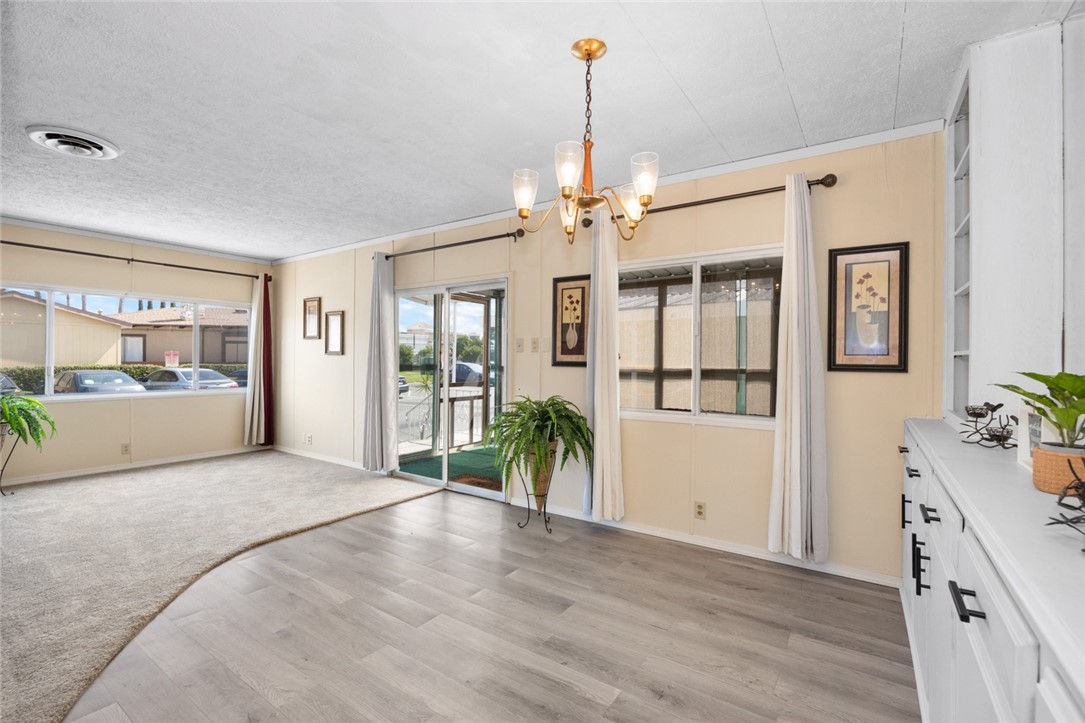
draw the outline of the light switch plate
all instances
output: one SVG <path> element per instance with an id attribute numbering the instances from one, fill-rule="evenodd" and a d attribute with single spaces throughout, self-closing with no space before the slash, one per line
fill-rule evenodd
<path id="1" fill-rule="evenodd" d="M 515 352 L 524 352 L 524 339 L 517 337 L 515 343 Z"/>
<path id="2" fill-rule="evenodd" d="M 535 353 L 539 352 L 539 338 L 534 336 L 531 340 L 531 351 Z"/>

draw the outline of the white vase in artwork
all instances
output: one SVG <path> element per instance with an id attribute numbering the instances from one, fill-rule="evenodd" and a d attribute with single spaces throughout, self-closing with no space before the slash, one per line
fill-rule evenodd
<path id="1" fill-rule="evenodd" d="M 578 341 L 578 334 L 575 323 L 570 323 L 565 339 L 566 344 L 566 348 L 570 349 L 570 350 L 575 348 Z"/>
<path id="2" fill-rule="evenodd" d="M 879 324 L 873 321 L 873 314 L 868 305 L 860 305 L 855 312 L 855 321 L 857 336 L 861 345 L 868 347 L 873 347 L 877 345 L 878 341 Z"/>

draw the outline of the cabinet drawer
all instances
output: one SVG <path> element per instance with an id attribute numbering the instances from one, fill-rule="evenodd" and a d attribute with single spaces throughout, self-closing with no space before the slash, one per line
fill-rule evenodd
<path id="1" fill-rule="evenodd" d="M 1043 670 L 1036 692 L 1035 715 L 1034 723 L 1085 723 L 1085 713 L 1076 706 L 1064 683 L 1058 673 L 1048 667 Z"/>
<path id="2" fill-rule="evenodd" d="M 963 518 L 956 506 L 949 498 L 936 474 L 932 473 L 932 477 L 928 484 L 925 499 L 919 499 L 913 507 L 913 512 L 916 524 L 924 527 L 928 531 L 926 536 L 931 543 L 940 547 L 940 552 L 947 561 L 957 561 L 959 543 L 963 530 Z M 952 576 L 953 563 L 950 563 L 950 575 Z"/>
<path id="3" fill-rule="evenodd" d="M 964 591 L 958 599 L 967 610 L 980 613 L 986 617 L 964 614 L 968 621 L 958 623 L 963 626 L 972 626 L 967 630 L 978 648 L 977 655 L 986 656 L 1001 690 L 991 690 L 992 695 L 1003 695 L 1017 721 L 1031 721 L 1034 709 L 1033 703 L 1039 668 L 1037 640 L 1021 614 L 972 531 L 968 530 L 963 533 L 958 558 L 956 584 Z"/>

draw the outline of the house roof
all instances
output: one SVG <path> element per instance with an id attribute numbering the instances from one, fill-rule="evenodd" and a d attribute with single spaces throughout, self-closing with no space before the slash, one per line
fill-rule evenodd
<path id="1" fill-rule="evenodd" d="M 149 309 L 110 315 L 115 319 L 120 320 L 132 326 L 161 328 L 166 327 L 187 328 L 192 326 L 192 308 L 189 304 L 175 307 Z M 201 306 L 199 322 L 201 327 L 226 327 L 249 326 L 249 313 L 247 309 L 236 309 L 229 307 Z"/>
<path id="2" fill-rule="evenodd" d="M 133 325 L 125 319 L 113 316 L 87 311 L 61 303 L 53 303 L 56 311 L 92 319 L 104 323 L 126 328 Z M 44 307 L 46 303 L 45 299 L 13 290 L 4 290 L 0 295 L 0 299 L 16 299 L 37 304 Z"/>

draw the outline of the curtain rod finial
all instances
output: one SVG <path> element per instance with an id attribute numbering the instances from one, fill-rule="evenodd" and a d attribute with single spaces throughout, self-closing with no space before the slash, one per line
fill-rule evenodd
<path id="1" fill-rule="evenodd" d="M 822 177 L 821 181 L 821 185 L 828 187 L 832 187 L 836 185 L 838 179 L 836 175 L 830 173 Z"/>

